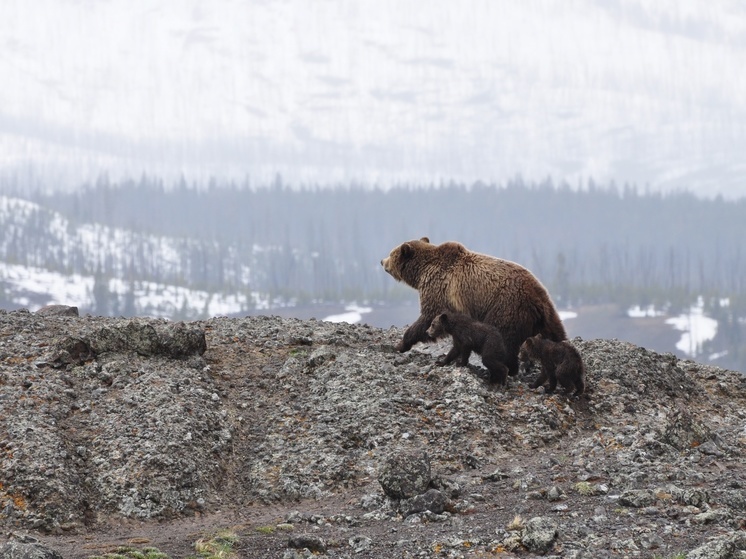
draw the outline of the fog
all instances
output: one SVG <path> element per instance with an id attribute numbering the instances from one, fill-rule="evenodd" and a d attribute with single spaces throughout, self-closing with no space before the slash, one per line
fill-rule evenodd
<path id="1" fill-rule="evenodd" d="M 746 144 L 746 9 L 741 2 L 697 0 L 682 3 L 675 0 L 469 1 L 324 0 L 177 2 L 162 0 L 111 1 L 5 0 L 0 7 L 0 178 L 17 187 L 73 188 L 107 174 L 113 181 L 147 174 L 204 185 L 211 177 L 269 183 L 278 173 L 289 184 L 396 184 L 401 182 L 504 181 L 519 175 L 529 180 L 628 182 L 665 191 L 687 189 L 704 196 L 743 197 Z"/>

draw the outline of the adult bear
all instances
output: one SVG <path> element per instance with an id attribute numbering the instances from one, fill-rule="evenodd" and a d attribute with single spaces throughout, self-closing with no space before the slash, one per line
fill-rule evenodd
<path id="1" fill-rule="evenodd" d="M 396 280 L 404 282 L 418 291 L 420 298 L 420 317 L 408 327 L 396 349 L 400 352 L 407 352 L 415 343 L 429 340 L 427 331 L 434 318 L 442 312 L 451 311 L 464 313 L 476 320 L 496 326 L 501 331 L 507 352 L 506 364 L 511 375 L 517 375 L 519 349 L 524 340 L 539 333 L 553 341 L 566 340 L 567 336 L 560 318 L 545 288 L 531 272 L 516 263 L 471 251 L 458 242 L 446 242 L 439 245 L 431 244 L 427 236 L 417 240 L 408 241 L 395 248 L 381 262 L 384 270 Z"/>

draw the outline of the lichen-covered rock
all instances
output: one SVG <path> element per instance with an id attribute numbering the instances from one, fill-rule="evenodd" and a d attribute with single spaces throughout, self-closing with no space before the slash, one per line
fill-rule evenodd
<path id="1" fill-rule="evenodd" d="M 64 305 L 56 304 L 51 305 L 47 305 L 37 310 L 35 313 L 50 316 L 68 316 L 79 317 L 79 311 L 77 307 L 73 306 Z"/>
<path id="2" fill-rule="evenodd" d="M 628 507 L 640 508 L 652 505 L 655 501 L 655 496 L 652 491 L 644 490 L 627 490 L 622 493 L 619 498 L 619 504 Z"/>
<path id="3" fill-rule="evenodd" d="M 426 492 L 431 481 L 430 459 L 425 451 L 409 452 L 395 453 L 389 456 L 382 465 L 378 476 L 378 480 L 384 492 L 393 499 L 408 499 Z"/>
<path id="4" fill-rule="evenodd" d="M 686 555 L 687 559 L 735 559 L 736 544 L 733 537 L 726 536 L 724 537 L 719 537 L 707 542 L 693 550 L 689 551 Z"/>
<path id="5" fill-rule="evenodd" d="M 536 553 L 544 553 L 550 550 L 558 534 L 558 530 L 557 523 L 550 518 L 542 517 L 535 517 L 528 520 L 525 525 L 521 537 L 521 543 L 530 551 Z"/>
<path id="6" fill-rule="evenodd" d="M 162 324 L 151 328 L 146 321 L 126 321 L 121 328 L 116 321 L 100 319 L 61 322 L 24 313 L 0 315 L 5 320 L 2 341 L 7 361 L 27 354 L 8 376 L 8 383 L 0 387 L 4 415 L 0 416 L 0 519 L 12 524 L 50 532 L 80 528 L 112 513 L 135 518 L 169 517 L 196 509 L 223 471 L 220 457 L 233 438 L 214 382 L 203 370 L 205 363 L 169 359 L 175 354 L 200 352 L 201 328 Z M 46 342 L 48 334 L 62 334 L 54 353 L 65 357 L 49 362 Z M 163 348 L 163 355 L 140 355 L 145 347 Z M 166 350 L 171 339 L 178 349 L 173 352 Z M 107 346 L 102 340 L 118 340 Z M 42 330 L 46 335 L 28 335 Z"/>
<path id="7" fill-rule="evenodd" d="M 661 440 L 679 450 L 684 450 L 696 447 L 710 440 L 713 436 L 711 431 L 702 420 L 695 419 L 688 413 L 682 410 L 678 410 L 672 414 L 668 423 L 661 434 Z"/>
<path id="8" fill-rule="evenodd" d="M 63 559 L 63 556 L 58 553 L 54 550 L 38 543 L 27 543 L 12 540 L 4 544 L 0 544 L 0 559 Z"/>
<path id="9" fill-rule="evenodd" d="M 445 496 L 438 489 L 430 489 L 423 493 L 404 500 L 400 504 L 400 509 L 405 516 L 428 511 L 437 514 L 442 513 L 445 509 L 447 501 Z"/>
<path id="10" fill-rule="evenodd" d="M 172 358 L 187 357 L 193 355 L 202 355 L 206 349 L 206 343 L 204 331 L 200 328 L 182 323 L 174 323 L 158 320 L 130 319 L 122 325 L 106 326 L 91 334 L 89 344 L 95 354 L 134 352 L 142 356 L 153 356 L 160 355 Z"/>

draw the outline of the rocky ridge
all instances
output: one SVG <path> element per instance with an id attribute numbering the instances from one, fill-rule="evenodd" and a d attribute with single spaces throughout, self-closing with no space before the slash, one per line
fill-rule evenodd
<path id="1" fill-rule="evenodd" d="M 435 356 L 445 352 L 448 344 L 419 345 L 404 355 L 393 351 L 402 330 L 271 317 L 219 318 L 189 323 L 69 315 L 57 312 L 0 311 L 0 526 L 0 557 L 18 557 L 18 546 L 57 552 L 64 558 L 88 558 L 137 535 L 177 558 L 193 555 L 194 534 L 231 525 L 239 534 L 239 557 L 528 557 L 538 555 L 575 558 L 624 557 L 746 558 L 746 467 L 741 458 L 746 442 L 746 389 L 743 375 L 657 353 L 617 340 L 573 340 L 587 365 L 589 393 L 577 399 L 527 389 L 535 371 L 512 379 L 507 390 L 490 387 L 477 357 L 469 367 L 436 367 Z"/>

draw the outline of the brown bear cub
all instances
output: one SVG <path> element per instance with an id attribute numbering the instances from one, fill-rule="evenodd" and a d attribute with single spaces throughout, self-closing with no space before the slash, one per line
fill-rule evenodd
<path id="1" fill-rule="evenodd" d="M 390 254 L 380 262 L 384 270 L 396 280 L 405 283 L 419 292 L 420 316 L 406 330 L 396 349 L 400 352 L 407 352 L 415 343 L 428 341 L 427 330 L 435 317 L 441 313 L 450 311 L 461 312 L 478 321 L 497 327 L 501 334 L 507 351 L 506 364 L 511 375 L 518 374 L 518 355 L 520 346 L 527 338 L 540 333 L 546 338 L 559 342 L 567 338 L 563 325 L 546 289 L 529 270 L 513 262 L 471 251 L 458 242 L 447 242 L 437 245 L 430 243 L 426 236 L 420 239 L 406 242 L 391 250 Z"/>
<path id="2" fill-rule="evenodd" d="M 549 380 L 549 384 L 546 389 L 546 393 L 552 393 L 559 382 L 568 392 L 574 389 L 574 396 L 580 396 L 585 391 L 585 368 L 580 354 L 576 348 L 567 341 L 555 342 L 544 338 L 540 334 L 529 338 L 521 345 L 519 353 L 519 361 L 527 367 L 531 360 L 538 359 L 541 364 L 541 372 L 535 382 L 529 386 L 533 389 L 537 388 Z"/>
<path id="3" fill-rule="evenodd" d="M 508 374 L 508 369 L 505 363 L 507 355 L 505 347 L 500 331 L 496 327 L 474 320 L 462 313 L 444 312 L 435 317 L 427 331 L 428 336 L 434 340 L 451 335 L 453 342 L 453 346 L 447 355 L 443 356 L 435 362 L 439 365 L 445 365 L 449 364 L 459 357 L 459 365 L 467 366 L 472 351 L 481 355 L 483 365 L 487 368 L 490 374 L 490 382 L 505 386 Z"/>

